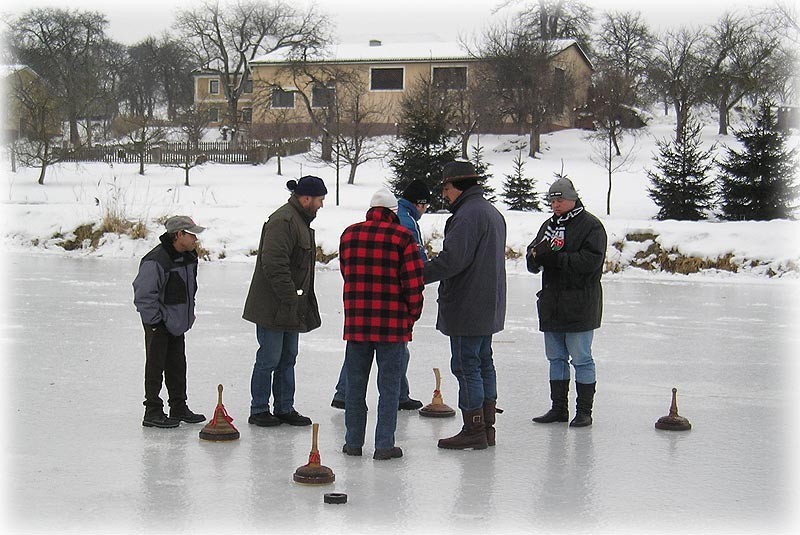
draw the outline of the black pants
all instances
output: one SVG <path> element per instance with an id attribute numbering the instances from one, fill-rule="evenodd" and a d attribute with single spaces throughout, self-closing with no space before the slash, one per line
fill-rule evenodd
<path id="1" fill-rule="evenodd" d="M 171 335 L 163 326 L 155 327 L 144 325 L 146 358 L 145 367 L 145 399 L 144 404 L 147 411 L 163 410 L 163 402 L 160 396 L 162 385 L 162 375 L 169 396 L 168 401 L 170 407 L 175 407 L 187 401 L 185 342 L 184 335 L 176 336 Z"/>

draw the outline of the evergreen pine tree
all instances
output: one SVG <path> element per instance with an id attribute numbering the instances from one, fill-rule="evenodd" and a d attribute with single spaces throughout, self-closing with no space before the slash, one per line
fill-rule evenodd
<path id="1" fill-rule="evenodd" d="M 524 166 L 525 162 L 522 156 L 522 152 L 519 150 L 513 161 L 513 174 L 505 174 L 505 179 L 503 183 L 503 191 L 502 195 L 511 210 L 530 211 L 541 211 L 540 200 L 536 197 L 535 186 L 535 179 L 526 177 L 524 171 Z"/>
<path id="2" fill-rule="evenodd" d="M 459 153 L 458 143 L 449 125 L 451 112 L 445 99 L 438 96 L 429 83 L 420 83 L 415 90 L 404 99 L 402 103 L 398 138 L 391 150 L 390 163 L 394 176 L 388 181 L 395 193 L 399 195 L 409 183 L 416 179 L 423 180 L 433 193 L 430 205 L 433 210 L 445 208 L 443 199 L 437 193 L 441 189 L 442 168 L 447 162 L 454 161 Z"/>
<path id="3" fill-rule="evenodd" d="M 668 219 L 697 221 L 706 217 L 706 211 L 712 207 L 713 197 L 713 185 L 707 176 L 715 163 L 712 154 L 713 148 L 703 151 L 700 147 L 700 133 L 703 127 L 696 121 L 688 117 L 678 139 L 671 141 L 665 140 L 656 142 L 661 154 L 653 160 L 658 171 L 647 170 L 652 185 L 648 190 L 648 195 L 660 209 L 656 217 L 660 220 Z"/>
<path id="4" fill-rule="evenodd" d="M 489 180 L 493 175 L 488 170 L 490 164 L 483 159 L 483 148 L 478 140 L 477 144 L 473 146 L 472 159 L 472 163 L 480 180 L 481 186 L 484 192 L 484 196 L 491 204 L 497 201 L 494 188 L 489 184 Z"/>
<path id="5" fill-rule="evenodd" d="M 786 146 L 786 135 L 778 130 L 776 117 L 772 112 L 772 103 L 763 102 L 755 123 L 751 123 L 743 130 L 734 132 L 735 137 L 744 145 L 742 152 L 727 147 L 727 158 L 718 165 L 722 173 L 719 178 L 722 203 L 722 217 L 731 220 L 767 220 L 792 217 L 797 205 L 793 203 L 798 194 L 798 186 L 796 182 L 796 149 L 788 150 Z"/>

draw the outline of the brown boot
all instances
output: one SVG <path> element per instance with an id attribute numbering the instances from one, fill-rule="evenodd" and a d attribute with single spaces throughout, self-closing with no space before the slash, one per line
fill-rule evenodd
<path id="1" fill-rule="evenodd" d="M 438 440 L 438 447 L 446 449 L 486 449 L 488 445 L 483 416 L 483 407 L 478 409 L 469 411 L 462 411 L 463 425 L 462 430 L 456 435 L 452 437 Z"/>
<path id="2" fill-rule="evenodd" d="M 495 446 L 496 440 L 496 433 L 494 428 L 496 412 L 496 401 L 485 401 L 483 405 L 483 413 L 487 443 L 488 446 Z"/>

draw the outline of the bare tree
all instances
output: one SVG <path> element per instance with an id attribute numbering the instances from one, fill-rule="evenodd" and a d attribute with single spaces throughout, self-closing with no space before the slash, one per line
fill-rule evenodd
<path id="1" fill-rule="evenodd" d="M 226 125 L 234 131 L 238 130 L 238 103 L 251 74 L 250 63 L 257 56 L 283 49 L 292 49 L 300 47 L 307 50 L 323 46 L 328 39 L 328 20 L 316 14 L 312 7 L 303 14 L 291 5 L 280 0 L 261 1 L 243 0 L 223 7 L 217 2 L 207 1 L 200 7 L 180 12 L 176 20 L 176 26 L 183 35 L 196 64 L 204 70 L 219 75 L 223 95 L 227 101 Z"/>
<path id="2" fill-rule="evenodd" d="M 281 74 L 287 74 L 292 81 L 295 94 L 299 96 L 312 123 L 320 131 L 320 151 L 322 160 L 329 163 L 333 161 L 333 151 L 337 117 L 336 113 L 337 93 L 340 87 L 358 79 L 358 75 L 354 70 L 310 63 L 307 59 L 309 55 L 308 51 L 303 51 L 298 58 L 292 60 L 287 67 L 281 70 Z"/>
<path id="3" fill-rule="evenodd" d="M 120 118 L 120 123 L 126 132 L 127 143 L 132 147 L 138 158 L 139 162 L 139 169 L 138 174 L 145 175 L 145 162 L 147 151 L 150 146 L 163 140 L 166 134 L 166 132 L 161 123 L 152 116 L 144 115 L 128 115 Z"/>
<path id="4" fill-rule="evenodd" d="M 621 137 L 613 138 L 610 134 L 610 130 L 599 128 L 587 136 L 591 144 L 591 149 L 590 160 L 604 169 L 607 175 L 607 201 L 606 214 L 610 216 L 611 210 L 612 182 L 613 173 L 626 168 L 630 164 L 635 148 L 635 136 L 629 149 L 623 152 L 620 149 Z"/>
<path id="5" fill-rule="evenodd" d="M 351 77 L 336 86 L 335 98 L 332 104 L 335 108 L 336 122 L 336 133 L 335 137 L 337 158 L 344 160 L 349 166 L 348 184 L 354 184 L 357 168 L 362 164 L 371 160 L 383 158 L 386 154 L 382 144 L 374 135 L 374 126 L 387 111 L 368 101 L 368 88 L 364 80 L 356 77 Z"/>
<path id="6" fill-rule="evenodd" d="M 518 19 L 522 26 L 526 27 L 530 33 L 540 39 L 548 40 L 564 38 L 573 38 L 588 52 L 590 43 L 589 35 L 594 19 L 592 7 L 582 0 L 534 0 L 524 5 L 519 13 Z M 505 0 L 495 10 L 521 3 L 521 0 Z"/>
<path id="7" fill-rule="evenodd" d="M 596 58 L 595 64 L 599 72 L 614 71 L 621 74 L 626 92 L 618 97 L 624 102 L 631 105 L 640 105 L 646 101 L 647 70 L 651 61 L 654 38 L 639 12 L 611 12 L 604 15 L 595 43 Z"/>
<path id="8" fill-rule="evenodd" d="M 167 157 L 162 159 L 161 166 L 178 168 L 184 170 L 184 186 L 190 186 L 189 174 L 192 168 L 202 165 L 207 161 L 207 157 L 201 151 L 199 145 L 207 124 L 207 109 L 191 106 L 182 110 L 177 117 L 180 128 L 185 138 L 185 142 L 179 146 L 178 158 Z"/>
<path id="9" fill-rule="evenodd" d="M 63 160 L 63 151 L 56 150 L 56 140 L 58 136 L 59 112 L 60 106 L 56 98 L 50 92 L 46 84 L 38 78 L 25 78 L 17 71 L 11 84 L 13 98 L 19 106 L 20 118 L 20 127 L 19 138 L 15 141 L 13 149 L 21 164 L 27 166 L 41 169 L 37 184 L 44 185 L 47 167 Z"/>
<path id="10" fill-rule="evenodd" d="M 152 36 L 136 45 L 129 47 L 127 51 L 128 58 L 122 76 L 120 87 L 120 97 L 124 100 L 129 116 L 150 117 L 154 116 L 159 103 L 163 101 L 163 95 L 161 91 L 158 74 L 154 67 L 158 53 L 158 47 L 156 41 Z"/>
<path id="11" fill-rule="evenodd" d="M 709 29 L 704 40 L 703 53 L 706 74 L 705 95 L 706 101 L 716 106 L 718 113 L 718 134 L 728 135 L 729 112 L 747 96 L 756 96 L 759 92 L 764 93 L 771 74 L 774 74 L 772 58 L 778 49 L 780 42 L 779 36 L 769 31 L 758 17 L 747 17 L 725 14 Z"/>
<path id="12" fill-rule="evenodd" d="M 163 96 L 166 107 L 167 119 L 175 121 L 182 112 L 179 110 L 185 110 L 193 104 L 193 83 L 191 75 L 192 66 L 189 52 L 185 46 L 165 33 L 156 43 L 156 54 L 153 67 L 160 82 L 160 88 L 163 92 Z"/>
<path id="13" fill-rule="evenodd" d="M 680 139 L 686 119 L 694 106 L 703 101 L 703 87 L 707 71 L 700 57 L 701 53 L 702 33 L 697 30 L 680 29 L 674 32 L 668 32 L 658 40 L 650 73 L 651 80 L 663 96 L 666 106 L 671 103 L 676 113 L 676 139 Z"/>
<path id="14" fill-rule="evenodd" d="M 49 8 L 29 10 L 11 23 L 10 40 L 9 44 L 16 60 L 30 66 L 46 80 L 62 108 L 62 113 L 69 122 L 70 142 L 74 145 L 80 145 L 78 120 L 86 116 L 103 103 L 109 89 L 114 82 L 108 79 L 110 58 L 117 57 L 113 43 L 105 36 L 105 28 L 108 24 L 105 16 L 98 12 L 83 11 Z"/>
<path id="15" fill-rule="evenodd" d="M 529 156 L 533 158 L 540 149 L 540 137 L 543 129 L 575 104 L 572 100 L 574 83 L 570 72 L 553 65 L 552 59 L 557 49 L 557 43 L 541 39 L 518 24 L 510 25 L 490 27 L 485 33 L 480 53 L 486 62 L 488 75 L 484 81 L 490 87 L 501 114 L 511 119 L 520 129 L 527 128 L 529 133 Z"/>

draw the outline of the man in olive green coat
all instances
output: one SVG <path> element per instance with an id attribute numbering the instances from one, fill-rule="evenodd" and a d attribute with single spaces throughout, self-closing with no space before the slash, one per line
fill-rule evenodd
<path id="1" fill-rule="evenodd" d="M 304 176 L 298 181 L 290 180 L 286 185 L 292 193 L 287 203 L 272 213 L 263 227 L 254 273 L 244 308 L 243 318 L 256 324 L 256 334 L 259 345 L 251 379 L 251 403 L 249 423 L 263 427 L 270 427 L 285 423 L 298 426 L 311 425 L 311 420 L 294 409 L 295 378 L 294 371 L 300 332 L 308 332 L 320 326 L 321 321 L 314 289 L 314 273 L 316 258 L 316 248 L 314 232 L 310 225 L 323 203 L 327 190 L 322 180 L 314 176 Z M 270 393 L 273 397 L 273 413 L 269 407 Z"/>

